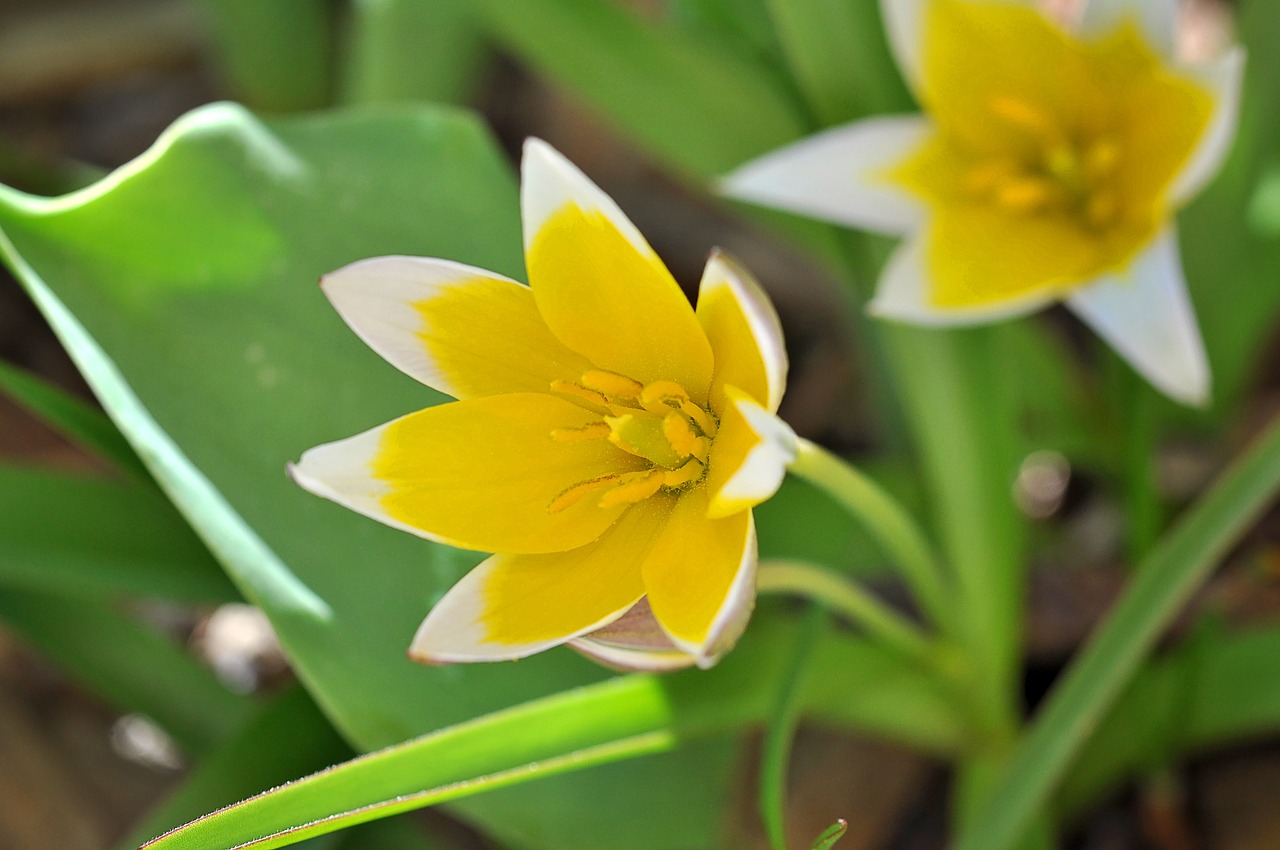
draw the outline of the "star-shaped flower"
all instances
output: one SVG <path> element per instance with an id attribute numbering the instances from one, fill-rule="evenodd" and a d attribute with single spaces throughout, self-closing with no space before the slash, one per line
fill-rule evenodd
<path id="1" fill-rule="evenodd" d="M 725 179 L 725 191 L 732 196 L 857 227 L 907 237 L 887 265 L 869 309 L 884 317 L 932 325 L 976 323 L 1025 313 L 1056 301 L 1063 301 L 1160 390 L 1183 403 L 1204 404 L 1209 395 L 1210 374 L 1180 264 L 1173 214 L 1216 173 L 1234 135 L 1244 53 L 1234 48 L 1209 65 L 1179 64 L 1173 59 L 1176 0 L 1087 0 L 1074 32 L 1062 29 L 1025 0 L 882 0 L 881 7 L 896 58 L 925 114 L 879 117 L 831 129 L 747 164 Z"/>
<path id="2" fill-rule="evenodd" d="M 714 252 L 702 277 L 696 311 L 643 237 L 610 198 L 547 144 L 531 139 L 524 151 L 521 200 L 529 287 L 493 273 L 441 259 L 385 257 L 358 262 L 324 277 L 322 287 L 343 318 L 365 342 L 403 372 L 459 400 L 419 411 L 357 436 L 310 449 L 291 471 L 302 487 L 393 526 L 453 546 L 496 553 L 472 570 L 433 608 L 413 639 L 410 655 L 427 663 L 516 659 L 564 643 L 613 667 L 656 670 L 713 663 L 741 634 L 755 599 L 756 542 L 751 508 L 775 492 L 795 451 L 794 434 L 774 416 L 785 386 L 786 358 L 777 317 L 764 294 L 739 264 Z"/>

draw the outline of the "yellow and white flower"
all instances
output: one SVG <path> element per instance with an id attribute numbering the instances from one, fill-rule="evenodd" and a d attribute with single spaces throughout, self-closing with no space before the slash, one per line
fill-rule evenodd
<path id="1" fill-rule="evenodd" d="M 712 664 L 741 634 L 755 599 L 756 542 L 751 508 L 775 492 L 795 451 L 795 436 L 775 415 L 784 387 L 787 364 L 778 321 L 766 297 L 747 273 L 725 255 L 713 253 L 700 284 L 696 312 L 644 238 L 611 199 L 547 144 L 531 139 L 524 149 L 521 197 L 528 287 L 493 273 L 441 259 L 385 257 L 356 262 L 325 277 L 321 286 L 343 318 L 365 342 L 403 372 L 459 400 L 419 411 L 357 436 L 310 449 L 291 471 L 302 487 L 390 525 L 453 546 L 496 553 L 472 570 L 433 608 L 412 641 L 410 656 L 431 663 L 515 659 L 564 643 L 613 667 L 654 670 Z"/>
<path id="2" fill-rule="evenodd" d="M 974 323 L 1013 316 L 1062 300 L 1160 390 L 1183 403 L 1204 404 L 1209 397 L 1209 370 L 1180 264 L 1173 214 L 1216 173 L 1234 135 L 1244 53 L 1234 48 L 1210 64 L 1180 64 L 1173 59 L 1176 0 L 1086 0 L 1074 31 L 1063 30 L 1025 0 L 882 0 L 881 7 L 893 51 L 925 114 L 878 117 L 831 129 L 747 164 L 724 180 L 731 196 L 849 225 L 906 237 L 887 265 L 869 309 L 883 317 L 934 325 Z"/>

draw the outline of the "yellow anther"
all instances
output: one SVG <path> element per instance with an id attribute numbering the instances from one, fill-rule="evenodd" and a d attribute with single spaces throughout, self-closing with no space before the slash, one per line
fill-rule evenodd
<path id="1" fill-rule="evenodd" d="M 681 412 L 688 416 L 706 437 L 714 437 L 718 429 L 717 423 L 707 411 L 687 399 L 680 407 Z"/>
<path id="2" fill-rule="evenodd" d="M 558 442 L 573 442 L 593 440 L 608 439 L 611 433 L 611 428 L 606 422 L 600 421 L 578 428 L 567 428 L 555 429 L 551 431 L 551 438 Z"/>
<path id="3" fill-rule="evenodd" d="M 701 479 L 705 472 L 705 465 L 700 461 L 692 459 L 678 469 L 665 472 L 663 476 L 662 486 L 675 489 L 694 483 Z"/>
<path id="4" fill-rule="evenodd" d="M 1089 146 L 1085 154 L 1084 166 L 1087 175 L 1092 179 L 1096 179 L 1108 176 L 1114 172 L 1119 162 L 1121 154 L 1119 146 L 1108 139 L 1099 139 Z"/>
<path id="5" fill-rule="evenodd" d="M 1015 126 L 1030 132 L 1046 140 L 1057 140 L 1061 135 L 1057 126 L 1049 115 L 1026 101 L 1016 97 L 997 95 L 988 100 L 988 108 L 992 114 Z"/>
<path id="6" fill-rule="evenodd" d="M 686 417 L 680 413 L 674 411 L 667 414 L 662 421 L 662 428 L 663 434 L 668 442 L 678 455 L 682 457 L 688 457 L 692 455 L 699 439 Z"/>
<path id="7" fill-rule="evenodd" d="M 588 389 L 597 391 L 612 398 L 628 400 L 637 398 L 645 387 L 642 383 L 620 374 L 603 370 L 590 370 L 582 375 L 581 380 L 582 385 Z"/>
<path id="8" fill-rule="evenodd" d="M 1119 201 L 1115 194 L 1110 192 L 1097 192 L 1090 197 L 1085 209 L 1085 214 L 1089 224 L 1099 228 L 1114 221 L 1119 211 Z"/>
<path id="9" fill-rule="evenodd" d="M 590 494 L 614 485 L 624 476 L 620 474 L 613 474 L 581 482 L 567 488 L 555 497 L 547 506 L 548 512 L 553 514 L 558 513 L 574 505 Z"/>
<path id="10" fill-rule="evenodd" d="M 999 158 L 984 161 L 970 168 L 963 177 L 963 188 L 970 196 L 983 197 L 991 195 L 998 186 L 1017 174 L 1020 167 L 1011 159 Z"/>
<path id="11" fill-rule="evenodd" d="M 1038 178 L 1018 178 L 1004 182 L 998 189 L 996 199 L 999 205 L 1009 211 L 1016 213 L 1031 213 L 1041 211 L 1058 199 L 1059 189 L 1049 181 Z"/>
<path id="12" fill-rule="evenodd" d="M 692 452 L 692 456 L 696 459 L 705 464 L 708 458 L 712 440 L 707 437 L 699 437 L 697 440 Z"/>
<path id="13" fill-rule="evenodd" d="M 568 397 L 571 401 L 586 402 L 592 410 L 608 410 L 609 400 L 604 394 L 573 382 L 561 380 L 555 380 L 550 383 L 550 392 L 559 395 Z"/>
<path id="14" fill-rule="evenodd" d="M 662 487 L 666 470 L 653 470 L 648 472 L 627 473 L 619 476 L 618 483 L 611 489 L 604 493 L 599 502 L 599 507 L 605 509 L 627 504 L 637 503 L 655 494 Z"/>
<path id="15" fill-rule="evenodd" d="M 640 394 L 640 401 L 646 409 L 657 410 L 664 406 L 678 406 L 689 399 L 687 392 L 677 382 L 666 380 L 660 380 L 644 386 Z"/>

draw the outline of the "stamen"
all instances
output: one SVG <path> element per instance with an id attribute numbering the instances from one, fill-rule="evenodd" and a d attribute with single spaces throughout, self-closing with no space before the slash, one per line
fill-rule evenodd
<path id="1" fill-rule="evenodd" d="M 605 421 L 598 421 L 579 428 L 563 428 L 551 430 L 551 438 L 558 442 L 572 442 L 608 439 L 611 433 L 611 428 Z"/>
<path id="2" fill-rule="evenodd" d="M 641 403 L 645 408 L 659 413 L 663 407 L 677 407 L 682 403 L 689 400 L 687 392 L 677 382 L 666 380 L 661 380 L 649 384 L 643 387 L 640 397 Z"/>
<path id="3" fill-rule="evenodd" d="M 652 496 L 661 488 L 666 472 L 662 470 L 653 470 L 648 472 L 627 473 L 619 477 L 620 482 L 601 497 L 599 507 L 605 509 L 627 504 L 637 503 Z"/>
<path id="4" fill-rule="evenodd" d="M 988 100 L 988 108 L 992 114 L 1045 140 L 1057 140 L 1061 135 L 1055 123 L 1047 114 L 1024 100 L 1014 97 L 998 95 Z"/>
<path id="5" fill-rule="evenodd" d="M 717 423 L 707 411 L 687 400 L 680 405 L 680 411 L 690 418 L 707 437 L 714 437 L 718 429 Z"/>
<path id="6" fill-rule="evenodd" d="M 604 394 L 571 381 L 555 380 L 550 383 L 550 392 L 567 397 L 572 401 L 585 402 L 589 404 L 593 410 L 609 410 L 609 400 Z"/>
<path id="7" fill-rule="evenodd" d="M 996 198 L 999 205 L 1010 211 L 1017 213 L 1030 213 L 1042 210 L 1058 199 L 1057 187 L 1049 181 L 1038 178 L 1017 178 L 1006 182 L 999 187 Z"/>
<path id="8" fill-rule="evenodd" d="M 586 388 L 600 392 L 607 396 L 619 399 L 629 400 L 638 398 L 645 385 L 621 374 L 603 370 L 590 370 L 582 375 L 581 382 Z"/>
<path id="9" fill-rule="evenodd" d="M 691 456 L 697 445 L 698 437 L 685 416 L 673 411 L 665 416 L 662 422 L 663 434 L 677 454 L 683 457 Z"/>
<path id="10" fill-rule="evenodd" d="M 1084 163 L 1085 171 L 1089 177 L 1095 179 L 1108 176 L 1113 173 L 1120 160 L 1120 147 L 1114 142 L 1106 138 L 1095 141 L 1085 153 Z"/>
<path id="11" fill-rule="evenodd" d="M 665 472 L 662 481 L 662 486 L 673 489 L 677 489 L 700 480 L 705 471 L 705 465 L 701 462 L 692 459 L 678 469 Z"/>
<path id="12" fill-rule="evenodd" d="M 555 497 L 547 506 L 548 512 L 552 514 L 558 513 L 574 505 L 590 494 L 609 487 L 613 485 L 622 478 L 623 474 L 612 474 L 581 482 L 567 488 Z"/>
<path id="13" fill-rule="evenodd" d="M 963 179 L 963 188 L 969 195 L 977 197 L 986 197 L 992 194 L 1000 184 L 1015 176 L 1020 170 L 1018 165 L 1010 159 L 1004 158 L 998 158 L 981 162 L 968 170 Z"/>

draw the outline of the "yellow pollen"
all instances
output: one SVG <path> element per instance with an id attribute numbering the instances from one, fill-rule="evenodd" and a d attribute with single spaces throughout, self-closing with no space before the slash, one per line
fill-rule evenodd
<path id="1" fill-rule="evenodd" d="M 1121 151 L 1118 145 L 1107 139 L 1100 139 L 1091 144 L 1085 153 L 1084 168 L 1087 176 L 1093 180 L 1111 175 L 1119 164 Z"/>
<path id="2" fill-rule="evenodd" d="M 988 102 L 988 108 L 992 114 L 1010 124 L 1027 131 L 1045 140 L 1056 140 L 1061 136 L 1056 124 L 1045 112 L 1022 99 L 1003 95 L 995 95 Z"/>
<path id="3" fill-rule="evenodd" d="M 573 382 L 561 380 L 555 380 L 550 383 L 550 391 L 555 394 L 569 397 L 570 400 L 587 402 L 595 409 L 608 409 L 609 400 L 604 394 Z"/>
<path id="4" fill-rule="evenodd" d="M 688 393 L 677 382 L 666 380 L 660 380 L 644 386 L 640 395 L 641 404 L 647 409 L 658 411 L 663 406 L 677 406 L 689 400 Z"/>
<path id="5" fill-rule="evenodd" d="M 663 435 L 676 453 L 683 457 L 692 455 L 697 445 L 698 436 L 694 431 L 686 417 L 679 413 L 673 411 L 665 416 L 662 422 Z"/>
<path id="6" fill-rule="evenodd" d="M 559 494 L 549 503 L 547 508 L 548 512 L 553 514 L 558 513 L 574 505 L 591 493 L 608 488 L 618 482 L 624 476 L 621 474 L 612 474 L 581 482 L 566 489 Z"/>
<path id="7" fill-rule="evenodd" d="M 644 388 L 643 384 L 623 375 L 603 370 L 592 370 L 583 374 L 581 379 L 582 385 L 589 389 L 594 390 L 613 398 L 627 400 L 636 399 Z"/>
<path id="8" fill-rule="evenodd" d="M 662 486 L 673 489 L 677 489 L 696 482 L 701 479 L 705 472 L 705 464 L 697 460 L 691 460 L 678 469 L 665 472 L 663 476 Z"/>
<path id="9" fill-rule="evenodd" d="M 572 442 L 608 439 L 612 430 L 606 422 L 600 421 L 578 428 L 568 428 L 554 429 L 551 433 L 552 439 L 558 442 Z"/>
<path id="10" fill-rule="evenodd" d="M 705 464 L 708 458 L 712 441 L 709 437 L 698 437 L 691 453 L 694 458 Z"/>
<path id="11" fill-rule="evenodd" d="M 680 407 L 681 412 L 688 416 L 707 437 L 714 437 L 719 427 L 709 412 L 690 401 L 685 401 Z"/>
<path id="12" fill-rule="evenodd" d="M 999 205 L 1012 212 L 1025 213 L 1040 211 L 1049 206 L 1058 197 L 1055 185 L 1048 180 L 1030 177 L 1008 180 L 997 189 L 996 199 Z"/>
<path id="13" fill-rule="evenodd" d="M 988 196 L 1002 183 L 1015 176 L 1019 172 L 1019 167 L 1012 159 L 1004 158 L 986 160 L 970 168 L 964 177 L 964 190 L 972 196 L 984 197 Z"/>
<path id="14" fill-rule="evenodd" d="M 637 503 L 655 494 L 662 486 L 666 471 L 656 469 L 646 472 L 627 473 L 620 476 L 616 485 L 603 494 L 599 502 L 599 507 L 605 509 L 627 504 Z"/>

